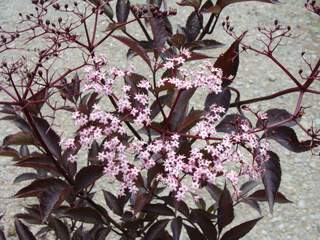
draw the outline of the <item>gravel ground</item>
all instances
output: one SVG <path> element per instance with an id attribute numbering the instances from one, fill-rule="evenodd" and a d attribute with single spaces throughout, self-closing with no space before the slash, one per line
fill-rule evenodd
<path id="1" fill-rule="evenodd" d="M 283 173 L 283 179 L 280 191 L 295 203 L 286 205 L 276 205 L 273 217 L 269 213 L 265 205 L 263 209 L 263 219 L 245 239 L 250 240 L 283 240 L 287 239 L 294 240 L 315 240 L 320 239 L 320 210 L 319 189 L 319 180 L 320 166 L 319 157 L 315 157 L 308 153 L 294 154 L 274 144 L 274 150 L 280 154 Z M 295 75 L 303 65 L 299 57 L 300 53 L 303 49 L 308 53 L 308 58 L 314 62 L 320 54 L 320 19 L 303 9 L 304 0 L 282 0 L 283 4 L 277 5 L 262 4 L 253 2 L 248 3 L 236 4 L 225 9 L 221 18 L 222 19 L 229 15 L 237 30 L 250 29 L 263 24 L 271 24 L 276 17 L 281 23 L 291 26 L 298 39 L 288 41 L 278 52 L 279 57 Z M 260 57 L 255 57 L 251 54 L 244 54 L 241 59 L 239 71 L 235 86 L 243 90 L 243 99 L 251 97 L 265 95 L 279 89 L 283 89 L 291 85 L 290 80 L 278 69 L 267 60 Z M 22 200 L 16 200 L 11 197 L 22 185 L 12 185 L 13 179 L 21 170 L 13 166 L 9 159 L 3 158 L 0 161 L 0 212 L 7 213 L 0 224 L 4 227 L 6 233 L 16 240 L 15 236 L 12 218 L 14 214 L 21 211 L 24 203 Z M 26 12 L 30 7 L 29 1 L 22 0 L 0 1 L 0 25 L 14 26 L 18 12 Z M 312 121 L 320 128 L 320 102 L 318 96 L 307 96 L 304 101 L 304 106 L 312 106 L 307 111 L 306 117 L 301 124 L 308 126 Z M 269 102 L 255 105 L 255 109 L 265 110 L 271 107 L 280 107 L 293 111 L 297 95 L 292 95 Z M 116 63 L 122 63 L 125 51 L 116 47 L 115 43 L 112 42 L 102 50 Z M 0 140 L 8 134 L 14 132 L 15 128 L 5 121 L 0 123 Z M 255 213 L 240 207 L 237 216 L 240 220 L 256 217 Z M 214 38 L 229 45 L 230 40 L 223 31 L 218 29 Z M 71 125 L 68 116 L 59 116 L 59 121 L 64 123 L 62 128 L 67 132 Z M 63 58 L 67 65 L 73 61 L 75 57 Z M 254 35 L 249 32 L 249 36 L 246 41 L 251 42 L 255 40 Z M 175 23 L 179 25 L 180 19 L 175 18 Z M 183 15 L 187 15 L 189 10 L 183 10 Z M 138 30 L 133 35 L 140 36 Z M 212 55 L 217 55 L 217 52 L 212 52 Z M 319 89 L 319 84 L 314 87 Z M 201 105 L 200 100 L 196 104 Z"/>

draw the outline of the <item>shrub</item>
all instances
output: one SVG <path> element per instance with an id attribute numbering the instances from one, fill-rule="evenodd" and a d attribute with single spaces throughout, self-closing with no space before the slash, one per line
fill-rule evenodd
<path id="1" fill-rule="evenodd" d="M 304 126 L 299 122 L 307 110 L 302 104 L 305 94 L 320 94 L 313 83 L 319 80 L 320 59 L 315 64 L 308 61 L 303 52 L 301 56 L 310 72 L 300 71 L 297 77 L 273 54 L 286 38 L 292 38 L 291 28 L 275 20 L 271 27 L 259 27 L 261 48 L 245 43 L 247 31 L 237 33 L 228 16 L 222 23 L 225 33 L 235 40 L 216 60 L 207 55 L 211 49 L 223 48 L 225 45 L 211 38 L 221 13 L 226 6 L 246 0 L 218 0 L 215 4 L 210 0 L 183 0 L 175 6 L 179 9 L 168 8 L 166 1 L 149 1 L 145 4 L 135 4 L 128 0 L 118 0 L 113 3 L 107 0 L 77 1 L 65 4 L 57 0 L 32 0 L 35 13 L 20 16 L 18 27 L 14 32 L 1 28 L 0 52 L 3 56 L 0 68 L 1 80 L 0 90 L 7 96 L 1 100 L 3 119 L 15 124 L 20 130 L 5 137 L 0 152 L 0 156 L 11 156 L 16 166 L 34 169 L 16 177 L 15 182 L 29 182 L 15 194 L 17 198 L 37 198 L 15 217 L 15 226 L 19 239 L 33 239 L 53 234 L 58 239 L 106 239 L 116 235 L 121 239 L 179 239 L 183 231 L 191 239 L 240 239 L 252 229 L 261 217 L 234 226 L 234 208 L 242 202 L 260 212 L 259 202 L 268 202 L 271 213 L 275 202 L 284 203 L 290 202 L 279 190 L 281 179 L 280 157 L 270 147 L 270 140 L 274 140 L 287 149 L 296 153 L 310 151 L 314 154 L 320 140 L 319 129 Z M 272 94 L 245 100 L 241 99 L 241 91 L 231 85 L 236 78 L 241 53 L 250 51 L 266 57 L 284 72 L 294 86 L 286 89 L 276 90 Z M 111 38 L 128 49 L 127 57 L 141 62 L 138 68 L 132 65 L 123 68 L 109 56 L 103 56 L 101 49 Z M 274 107 L 264 112 L 255 110 L 254 103 L 270 100 L 296 92 L 298 96 L 294 112 Z M 59 133 L 55 116 L 60 113 L 71 116 L 74 122 L 72 137 Z M 169 19 L 185 7 L 192 9 L 183 27 L 173 28 Z M 109 186 L 100 191 L 96 184 L 99 179 L 110 181 L 117 191 L 111 192 Z M 307 1 L 306 8 L 319 16 L 319 5 L 314 1 Z M 194 103 L 195 94 L 205 96 L 203 108 L 197 108 Z M 129 33 L 131 29 L 139 27 L 143 35 L 138 39 Z M 302 129 L 304 140 L 299 139 L 293 127 Z M 35 235 L 28 229 L 30 224 L 38 225 L 38 231 Z M 82 56 L 77 61 L 67 62 L 67 56 Z M 259 0 L 264 3 L 277 4 L 277 0 Z M 96 195 L 96 190 L 104 196 L 102 203 Z M 32 54 L 26 51 L 30 45 L 36 48 Z M 66 65 L 63 69 L 56 66 L 59 61 Z M 16 57 L 4 57 L 14 52 Z M 206 192 L 211 198 L 204 201 Z M 257 188 L 262 180 L 263 188 Z M 6 239 L 1 231 L 0 239 Z M 189 63 L 197 61 L 197 66 Z"/>

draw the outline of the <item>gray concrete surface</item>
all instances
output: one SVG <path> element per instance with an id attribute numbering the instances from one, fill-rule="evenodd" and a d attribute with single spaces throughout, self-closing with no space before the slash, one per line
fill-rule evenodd
<path id="1" fill-rule="evenodd" d="M 286 205 L 276 205 L 273 217 L 269 213 L 265 204 L 263 208 L 264 218 L 244 240 L 303 240 L 315 240 L 320 239 L 320 210 L 319 189 L 320 159 L 308 153 L 294 154 L 274 144 L 274 150 L 280 154 L 283 173 L 283 180 L 280 189 L 295 203 Z M 304 67 L 299 56 L 302 50 L 306 51 L 310 60 L 314 62 L 320 55 L 320 18 L 304 10 L 304 0 L 283 0 L 281 5 L 271 5 L 252 2 L 233 5 L 224 10 L 219 22 L 221 26 L 221 20 L 229 15 L 237 31 L 249 29 L 249 36 L 246 41 L 251 42 L 255 41 L 254 27 L 265 24 L 272 24 L 274 19 L 279 19 L 280 23 L 291 26 L 298 39 L 286 41 L 286 46 L 282 47 L 277 54 L 283 63 L 296 75 L 299 69 Z M 293 85 L 288 78 L 268 60 L 250 53 L 242 55 L 238 76 L 235 82 L 235 86 L 243 90 L 243 99 L 265 95 L 278 89 L 282 89 Z M 24 201 L 10 198 L 23 184 L 12 185 L 13 179 L 22 170 L 15 167 L 9 159 L 0 158 L 0 212 L 6 212 L 4 219 L 0 222 L 0 226 L 4 227 L 6 233 L 15 239 L 12 217 L 23 208 Z M 25 12 L 31 9 L 29 1 L 25 0 L 14 0 L 8 1 L 0 0 L 0 25 L 5 25 L 13 28 L 18 12 Z M 308 95 L 304 100 L 304 105 L 312 107 L 306 110 L 306 116 L 302 123 L 307 126 L 313 121 L 320 128 L 320 97 Z M 271 107 L 280 107 L 293 111 L 297 95 L 292 94 L 269 102 L 264 102 L 254 105 L 256 109 L 266 110 Z M 125 49 L 113 41 L 100 49 L 116 64 L 127 65 L 124 60 Z M 256 217 L 256 213 L 241 206 L 235 214 L 239 221 Z M 16 129 L 8 122 L 0 122 L 0 140 L 9 133 L 13 133 Z M 61 130 L 70 134 L 71 125 L 70 116 L 61 115 L 58 120 L 61 124 Z M 229 45 L 231 39 L 219 28 L 215 31 L 214 38 Z M 64 57 L 60 67 L 74 63 L 74 56 Z M 173 23 L 178 24 L 182 22 L 180 18 L 175 17 Z M 213 56 L 218 56 L 218 51 L 213 50 L 209 53 Z M 186 16 L 189 10 L 182 10 L 181 14 Z M 135 28 L 134 36 L 142 34 Z M 320 84 L 316 83 L 314 87 L 320 89 Z M 201 105 L 200 98 L 195 105 Z"/>

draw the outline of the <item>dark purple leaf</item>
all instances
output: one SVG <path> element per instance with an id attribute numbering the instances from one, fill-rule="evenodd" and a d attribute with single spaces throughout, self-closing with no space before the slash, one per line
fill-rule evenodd
<path id="1" fill-rule="evenodd" d="M 219 56 L 214 65 L 214 67 L 219 68 L 222 70 L 223 74 L 223 86 L 228 86 L 232 81 L 235 77 L 237 73 L 239 64 L 239 45 L 245 35 L 245 33 L 239 37 L 239 38 L 234 41 L 227 51 Z"/>
<path id="2" fill-rule="evenodd" d="M 95 183 L 103 174 L 103 166 L 94 165 L 90 165 L 81 169 L 77 174 L 75 180 L 75 185 L 74 187 L 76 192 L 80 192 L 82 189 L 86 188 L 91 185 Z"/>
<path id="3" fill-rule="evenodd" d="M 73 162 L 68 160 L 70 156 L 70 155 L 74 155 L 78 152 L 71 149 L 68 149 L 64 151 L 61 158 L 59 159 L 59 163 L 61 167 L 62 167 L 68 172 L 69 176 L 70 176 L 74 177 L 77 172 L 77 162 L 75 161 Z"/>
<path id="4" fill-rule="evenodd" d="M 99 96 L 98 94 L 94 92 L 95 93 L 89 93 L 82 97 L 81 98 L 80 100 L 79 111 L 84 114 L 88 114 L 92 112 L 93 108 L 93 106 L 99 102 L 100 100 Z"/>
<path id="5" fill-rule="evenodd" d="M 46 190 L 47 187 L 52 186 L 56 186 L 60 188 L 67 188 L 68 186 L 65 182 L 59 179 L 53 178 L 47 178 L 45 179 L 38 179 L 34 181 L 27 186 L 19 190 L 15 195 L 15 197 L 20 198 L 30 197 L 34 197 L 35 196 L 40 197 L 41 193 Z"/>
<path id="6" fill-rule="evenodd" d="M 1 228 L 0 231 L 0 240 L 6 240 L 5 234 L 4 233 Z M 4 215 L 2 214 L 0 214 L 0 221 L 2 219 Z"/>
<path id="7" fill-rule="evenodd" d="M 267 195 L 265 190 L 259 190 L 251 194 L 248 198 L 251 199 L 258 201 L 268 201 Z M 281 192 L 277 192 L 275 197 L 274 202 L 282 204 L 287 203 L 292 203 L 292 201 L 288 200 Z"/>
<path id="8" fill-rule="evenodd" d="M 225 186 L 223 191 L 220 197 L 218 205 L 218 219 L 217 223 L 218 223 L 219 232 L 226 226 L 232 222 L 234 218 L 234 214 L 233 201 L 229 191 L 228 190 L 226 186 Z"/>
<path id="9" fill-rule="evenodd" d="M 129 15 L 130 9 L 130 1 L 128 0 L 117 0 L 116 7 L 116 16 L 119 23 L 123 23 L 127 21 Z"/>
<path id="10" fill-rule="evenodd" d="M 211 58 L 211 57 L 204 54 L 199 53 L 195 52 L 191 52 L 191 57 L 186 60 L 186 62 L 200 60 Z"/>
<path id="11" fill-rule="evenodd" d="M 231 97 L 231 93 L 229 88 L 225 89 L 221 92 L 219 94 L 211 93 L 207 95 L 205 102 L 205 110 L 208 111 L 209 111 L 211 106 L 214 104 L 215 104 L 224 108 L 225 109 L 225 113 L 228 111 L 230 103 Z"/>
<path id="12" fill-rule="evenodd" d="M 172 209 L 171 209 L 164 204 L 156 203 L 158 204 L 149 204 L 145 205 L 143 209 L 142 210 L 143 212 L 152 213 L 159 214 L 157 215 L 164 216 L 173 216 L 175 215 Z"/>
<path id="13" fill-rule="evenodd" d="M 215 40 L 211 39 L 204 39 L 206 40 L 201 40 L 193 41 L 184 45 L 184 47 L 188 48 L 193 51 L 194 50 L 206 50 L 219 48 L 224 46 L 225 45 Z"/>
<path id="14" fill-rule="evenodd" d="M 172 32 L 170 32 L 170 26 L 167 26 L 168 21 L 167 23 L 164 19 L 165 18 L 157 18 L 153 17 L 149 19 L 150 23 L 150 24 L 153 35 L 153 48 L 157 50 L 159 52 L 162 50 L 168 38 L 171 36 Z"/>
<path id="15" fill-rule="evenodd" d="M 6 240 L 4 233 L 0 228 L 0 240 Z"/>
<path id="16" fill-rule="evenodd" d="M 173 236 L 173 240 L 179 240 L 180 238 L 182 227 L 182 219 L 179 215 L 178 217 L 175 217 L 171 222 L 171 228 Z"/>
<path id="17" fill-rule="evenodd" d="M 57 218 L 53 217 L 52 216 L 49 220 L 49 226 L 54 230 L 56 237 L 60 240 L 70 240 L 70 235 L 69 230 L 67 226 L 67 225 Z"/>
<path id="18" fill-rule="evenodd" d="M 30 154 L 30 153 L 29 149 L 27 145 L 21 145 L 20 148 L 19 152 L 20 156 L 25 157 L 29 156 Z"/>
<path id="19" fill-rule="evenodd" d="M 242 184 L 240 188 L 240 192 L 242 196 L 245 195 L 261 183 L 258 182 L 253 180 L 250 180 Z"/>
<path id="20" fill-rule="evenodd" d="M 155 100 L 152 104 L 150 108 L 151 112 L 150 118 L 153 119 L 161 112 L 160 104 L 162 108 L 166 105 L 169 105 L 171 103 L 173 95 L 172 92 L 168 92 L 170 93 L 160 96 L 158 100 Z"/>
<path id="21" fill-rule="evenodd" d="M 149 56 L 148 56 L 146 51 L 138 44 L 140 43 L 135 42 L 135 41 L 125 37 L 121 36 L 112 36 L 116 39 L 126 45 L 130 48 L 137 54 L 151 67 L 151 62 Z"/>
<path id="22" fill-rule="evenodd" d="M 20 132 L 6 136 L 3 140 L 3 144 L 4 146 L 15 145 L 38 145 L 33 136 L 31 132 Z"/>
<path id="23" fill-rule="evenodd" d="M 123 212 L 123 209 L 119 203 L 119 200 L 110 192 L 103 190 L 104 197 L 107 205 L 114 213 L 120 216 L 122 216 Z"/>
<path id="24" fill-rule="evenodd" d="M 179 126 L 177 130 L 179 132 L 186 132 L 192 128 L 194 126 L 200 121 L 202 116 L 204 115 L 204 111 L 200 110 L 194 110 L 192 109 L 188 115 Z"/>
<path id="25" fill-rule="evenodd" d="M 167 225 L 169 221 L 168 219 L 162 219 L 153 224 L 148 230 L 145 235 L 144 240 L 153 240 L 158 238 L 161 233 L 162 235 L 162 233 Z"/>
<path id="26" fill-rule="evenodd" d="M 15 220 L 15 227 L 17 234 L 19 238 L 19 240 L 36 240 L 36 239 L 32 233 L 27 226 L 23 224 L 20 220 L 16 219 Z"/>
<path id="27" fill-rule="evenodd" d="M 183 224 L 186 230 L 190 240 L 206 240 L 206 238 L 204 236 L 198 229 L 185 224 Z"/>
<path id="28" fill-rule="evenodd" d="M 219 132 L 223 132 L 228 133 L 237 132 L 237 131 L 242 123 L 246 123 L 247 125 L 251 126 L 251 124 L 249 120 L 244 116 L 237 114 L 228 114 L 230 115 L 226 115 L 220 123 L 216 126 L 216 130 Z"/>
<path id="29" fill-rule="evenodd" d="M 35 236 L 40 238 L 44 238 L 47 237 L 48 233 L 52 230 L 50 227 L 46 226 L 45 227 L 41 227 L 36 233 Z"/>
<path id="30" fill-rule="evenodd" d="M 179 4 L 177 5 L 184 6 L 190 6 L 196 8 L 194 9 L 198 9 L 200 7 L 202 0 L 182 0 L 176 4 Z"/>
<path id="31" fill-rule="evenodd" d="M 99 163 L 98 156 L 99 148 L 99 144 L 94 140 L 88 152 L 88 160 L 93 164 L 97 164 Z"/>
<path id="32" fill-rule="evenodd" d="M 15 149 L 8 147 L 4 147 L 0 146 L 0 156 L 13 157 L 18 157 L 19 155 L 19 154 Z"/>
<path id="33" fill-rule="evenodd" d="M 276 127 L 268 129 L 263 136 L 265 138 L 269 138 L 274 140 L 289 150 L 298 153 L 308 151 L 313 148 L 319 145 L 319 142 L 314 141 L 299 141 L 297 136 L 295 132 L 292 128 L 285 126 L 278 126 L 280 127 Z"/>
<path id="34" fill-rule="evenodd" d="M 217 238 L 217 231 L 215 227 L 211 221 L 210 218 L 209 214 L 205 211 L 201 209 L 193 209 L 191 212 L 191 216 L 192 220 L 196 222 L 200 227 L 202 231 L 208 239 L 212 240 L 216 240 Z"/>
<path id="35" fill-rule="evenodd" d="M 193 196 L 193 198 L 194 202 L 197 207 L 198 208 L 202 210 L 205 210 L 206 208 L 206 203 L 203 198 L 197 196 L 195 199 L 195 196 Z"/>
<path id="36" fill-rule="evenodd" d="M 113 18 L 113 11 L 109 3 L 105 4 L 104 2 L 103 9 L 105 14 L 111 19 Z M 97 6 L 100 6 L 101 4 L 101 0 L 88 0 L 92 3 Z"/>
<path id="37" fill-rule="evenodd" d="M 258 128 L 260 128 L 264 126 L 268 127 L 274 124 L 276 124 L 283 121 L 291 118 L 293 116 L 287 110 L 283 109 L 279 109 L 273 108 L 275 109 L 269 109 L 266 113 L 268 117 L 268 118 L 265 125 L 264 124 L 260 119 L 257 121 L 256 126 Z M 282 125 L 290 127 L 295 125 L 296 123 L 296 122 L 291 120 L 291 121 L 288 122 Z"/>
<path id="38" fill-rule="evenodd" d="M 259 204 L 258 201 L 257 201 L 253 199 L 244 199 L 240 201 L 248 205 L 254 209 L 255 210 L 261 215 L 261 209 Z"/>
<path id="39" fill-rule="evenodd" d="M 184 46 L 186 42 L 186 36 L 183 34 L 178 33 L 174 34 L 170 39 L 170 42 L 175 46 L 178 48 L 180 48 Z"/>
<path id="40" fill-rule="evenodd" d="M 56 158 L 60 158 L 61 156 L 61 148 L 59 144 L 60 142 L 60 138 L 57 134 L 51 127 L 48 122 L 44 119 L 36 117 L 33 117 L 33 121 L 35 126 L 41 137 L 43 141 L 46 145 L 49 150 Z"/>
<path id="41" fill-rule="evenodd" d="M 186 27 L 185 29 L 186 35 L 188 42 L 191 42 L 195 40 L 199 34 L 202 28 L 203 22 L 203 16 L 202 14 L 197 12 L 198 11 L 193 11 L 189 16 L 186 23 Z"/>
<path id="42" fill-rule="evenodd" d="M 207 0 L 203 5 L 200 10 L 200 12 L 205 13 L 211 12 L 211 11 L 214 6 L 212 0 Z"/>
<path id="43" fill-rule="evenodd" d="M 42 222 L 40 216 L 36 217 L 26 213 L 27 214 L 22 213 L 20 214 L 16 214 L 15 217 L 23 220 L 27 223 L 30 224 L 35 224 L 39 225 L 43 223 Z"/>
<path id="44" fill-rule="evenodd" d="M 241 2 L 255 1 L 267 3 L 274 3 L 272 4 L 280 3 L 280 1 L 278 0 L 218 0 L 216 3 L 216 4 L 211 10 L 212 13 L 219 14 L 223 8 L 231 4 Z"/>
<path id="45" fill-rule="evenodd" d="M 126 76 L 124 79 L 126 84 L 130 86 L 131 88 L 128 95 L 130 96 L 130 100 L 133 106 L 137 108 L 141 107 L 141 105 L 135 98 L 136 94 L 143 94 L 148 95 L 148 91 L 145 89 L 138 87 L 138 84 L 142 81 L 147 79 L 143 76 L 138 74 L 133 73 L 129 75 L 131 76 Z"/>
<path id="46" fill-rule="evenodd" d="M 161 198 L 164 202 L 180 212 L 184 215 L 188 217 L 189 215 L 189 210 L 188 206 L 185 202 L 181 200 L 182 201 L 178 201 L 172 196 L 163 196 L 165 197 L 161 197 Z"/>
<path id="47" fill-rule="evenodd" d="M 103 221 L 99 213 L 95 211 L 95 210 L 89 207 L 81 207 L 77 208 L 74 208 L 66 211 L 63 215 L 64 217 L 68 217 L 74 220 L 79 221 L 84 223 L 99 224 L 103 224 Z"/>
<path id="48" fill-rule="evenodd" d="M 78 74 L 76 72 L 71 81 L 71 82 L 68 83 L 65 78 L 62 80 L 61 85 L 62 85 L 60 89 L 59 88 L 61 96 L 63 99 L 67 99 L 72 102 L 75 103 L 78 99 L 80 95 L 80 83 L 81 81 Z"/>
<path id="49" fill-rule="evenodd" d="M 156 164 L 156 165 L 152 167 L 148 170 L 147 177 L 147 186 L 151 186 L 152 180 L 159 174 L 163 173 L 164 171 L 164 166 L 161 164 Z"/>
<path id="50" fill-rule="evenodd" d="M 46 221 L 52 210 L 59 206 L 65 199 L 68 193 L 70 192 L 71 188 L 66 184 L 62 181 L 61 180 L 59 181 L 55 181 L 44 189 L 39 197 L 40 207 L 40 213 L 42 221 Z"/>
<path id="51" fill-rule="evenodd" d="M 144 207 L 146 205 L 149 203 L 150 203 L 151 199 L 150 195 L 143 193 L 139 193 L 135 195 L 133 201 L 133 205 L 134 215 L 135 215 L 140 212 Z"/>
<path id="52" fill-rule="evenodd" d="M 219 200 L 223 192 L 223 190 L 216 186 L 216 185 L 208 183 L 206 186 L 206 190 L 208 191 L 210 195 L 215 201 L 215 202 L 219 202 Z"/>
<path id="53" fill-rule="evenodd" d="M 15 215 L 16 218 L 21 219 L 23 219 L 25 223 L 26 222 L 30 224 L 35 224 L 39 225 L 42 224 L 42 219 L 41 221 L 39 206 L 38 204 L 33 204 L 35 205 L 30 205 L 26 207 L 25 206 L 26 213 L 18 214 Z"/>
<path id="54" fill-rule="evenodd" d="M 147 52 L 153 52 L 154 48 L 154 46 L 153 41 L 145 41 L 144 40 L 136 42 Z M 130 59 L 138 55 L 135 51 L 130 48 L 127 53 L 127 58 Z"/>
<path id="55" fill-rule="evenodd" d="M 37 179 L 38 175 L 35 173 L 24 173 L 20 175 L 18 175 L 14 180 L 15 185 L 17 183 L 23 182 L 24 181 Z"/>
<path id="56" fill-rule="evenodd" d="M 170 118 L 170 125 L 172 130 L 176 130 L 178 126 L 183 120 L 186 115 L 188 108 L 189 102 L 191 98 L 195 92 L 195 89 L 189 89 L 187 90 L 182 90 L 178 91 L 178 93 L 176 99 L 175 98 L 176 103 L 174 107 L 175 108 L 171 110 L 172 112 Z"/>
<path id="57" fill-rule="evenodd" d="M 269 207 L 271 214 L 273 211 L 273 207 L 280 184 L 281 180 L 281 167 L 279 158 L 276 153 L 269 151 L 269 160 L 267 161 L 263 164 L 264 172 L 262 178 L 263 183 L 265 188 L 266 194 L 268 201 Z"/>
<path id="58" fill-rule="evenodd" d="M 56 174 L 61 174 L 59 170 L 56 167 L 52 160 L 52 159 L 45 155 L 39 155 L 35 156 L 32 156 L 25 158 L 14 165 L 21 167 L 27 167 L 37 169 L 43 169 Z"/>
<path id="59" fill-rule="evenodd" d="M 48 97 L 48 89 L 45 87 L 31 96 L 28 100 L 29 104 L 27 106 L 28 112 L 29 110 L 32 114 L 37 115 L 40 113 L 41 109 Z M 37 103 L 32 103 L 32 102 L 36 102 Z"/>
<path id="60" fill-rule="evenodd" d="M 261 218 L 258 218 L 253 220 L 245 222 L 239 225 L 234 227 L 228 231 L 222 236 L 221 240 L 236 240 L 240 239 L 250 232 L 251 230 Z"/>
<path id="61" fill-rule="evenodd" d="M 88 237 L 84 235 L 86 235 L 83 229 L 83 227 L 81 224 L 80 227 L 75 231 L 74 232 L 72 237 L 71 240 L 86 240 L 86 237 Z M 89 0 L 91 1 L 93 0 Z"/>
<path id="62" fill-rule="evenodd" d="M 100 228 L 97 232 L 94 238 L 92 239 L 101 240 L 105 240 L 109 234 L 111 230 L 109 229 L 111 228 L 107 228 L 103 227 L 105 228 Z"/>

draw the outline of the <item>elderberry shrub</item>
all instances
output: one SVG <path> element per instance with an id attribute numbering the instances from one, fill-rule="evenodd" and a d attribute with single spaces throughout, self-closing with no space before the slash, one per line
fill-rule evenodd
<path id="1" fill-rule="evenodd" d="M 24 213 L 17 214 L 14 221 L 19 239 L 34 239 L 52 234 L 58 239 L 119 239 L 196 239 L 240 239 L 254 227 L 261 217 L 230 227 L 234 219 L 234 208 L 240 203 L 244 203 L 260 212 L 259 203 L 267 200 L 271 213 L 275 202 L 291 203 L 279 190 L 281 175 L 280 158 L 271 148 L 270 140 L 274 140 L 287 149 L 296 153 L 309 151 L 313 153 L 320 142 L 319 130 L 298 123 L 304 116 L 303 98 L 307 94 L 320 94 L 313 84 L 319 79 L 320 60 L 314 64 L 307 61 L 303 52 L 301 56 L 310 68 L 309 74 L 300 70 L 298 79 L 273 54 L 283 40 L 292 37 L 291 26 L 284 26 L 276 19 L 270 27 L 258 26 L 258 32 L 264 36 L 262 49 L 245 43 L 246 32 L 236 33 L 228 16 L 222 23 L 223 29 L 234 41 L 215 59 L 208 56 L 209 50 L 226 47 L 212 37 L 221 12 L 229 5 L 247 0 L 221 0 L 215 1 L 183 0 L 170 9 L 165 1 L 148 1 L 144 4 L 136 4 L 128 0 L 89 0 L 64 3 L 58 0 L 32 0 L 34 13 L 20 13 L 18 27 L 14 32 L 0 27 L 0 52 L 3 56 L 0 68 L 1 81 L 0 89 L 6 97 L 0 100 L 2 118 L 15 124 L 20 130 L 5 137 L 0 148 L 0 156 L 11 156 L 17 166 L 34 169 L 16 177 L 15 182 L 29 182 L 14 195 L 18 198 L 37 198 L 34 204 L 27 205 Z M 250 51 L 268 58 L 288 76 L 293 86 L 272 94 L 245 100 L 241 100 L 241 91 L 233 86 L 237 73 L 240 55 L 244 51 Z M 149 73 L 142 74 L 133 64 L 124 69 L 98 49 L 112 39 L 128 49 L 127 57 L 138 59 Z M 293 112 L 278 108 L 272 108 L 264 112 L 254 110 L 254 103 L 285 96 L 294 92 L 299 95 Z M 57 133 L 56 115 L 61 112 L 73 119 L 72 137 Z M 193 10 L 185 21 L 185 26 L 174 29 L 170 21 L 184 6 Z M 206 97 L 202 108 L 192 108 L 195 94 L 199 92 Z M 113 193 L 108 186 L 102 190 L 95 185 L 99 179 L 111 181 L 116 187 Z M 319 15 L 319 5 L 314 1 L 307 1 L 305 7 L 314 14 Z M 46 43 L 34 51 L 34 56 L 30 57 L 27 52 L 29 43 L 37 44 Z M 72 63 L 64 60 L 75 52 L 81 53 L 81 59 Z M 293 126 L 302 129 L 305 140 L 298 139 Z M 35 236 L 28 227 L 32 224 L 42 226 Z M 129 33 L 139 27 L 142 34 L 138 39 Z M 18 51 L 18 57 L 11 60 L 4 56 Z M 277 0 L 261 0 L 257 2 L 276 4 Z M 105 201 L 99 201 L 96 190 L 103 194 Z M 57 68 L 56 61 L 61 61 L 67 67 Z M 212 198 L 204 200 L 206 190 Z M 0 238 L 5 239 L 4 233 L 0 231 Z M 197 66 L 190 63 L 197 60 Z"/>

